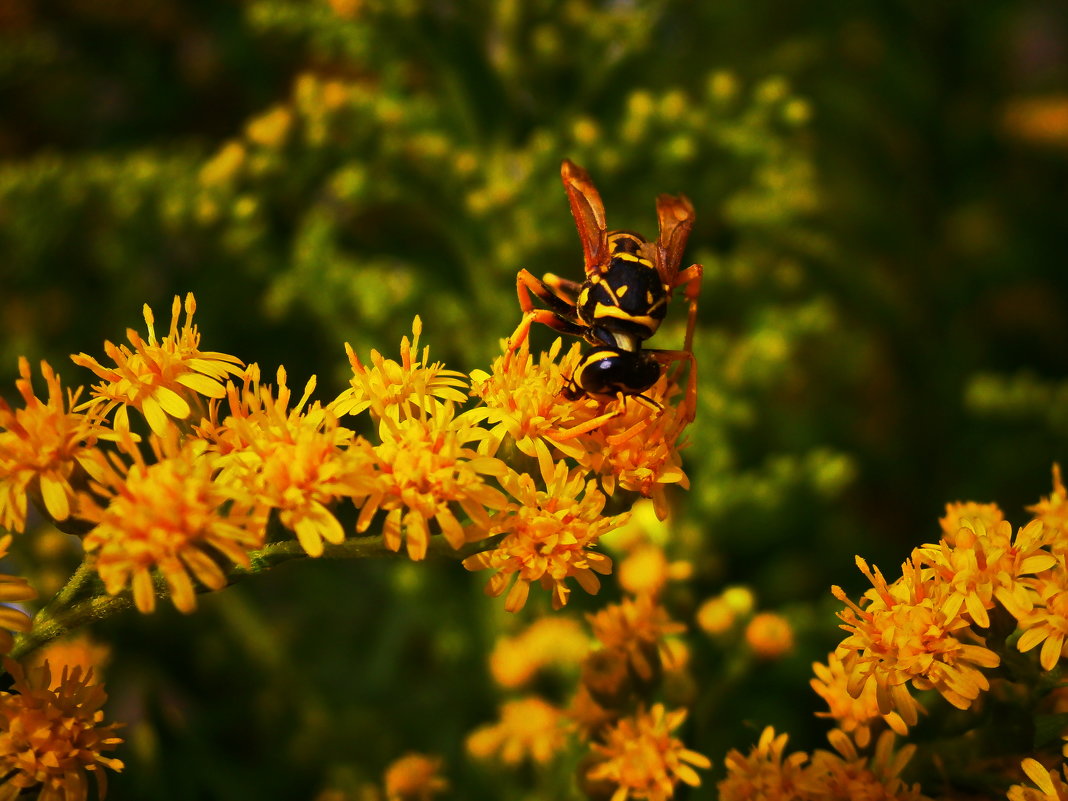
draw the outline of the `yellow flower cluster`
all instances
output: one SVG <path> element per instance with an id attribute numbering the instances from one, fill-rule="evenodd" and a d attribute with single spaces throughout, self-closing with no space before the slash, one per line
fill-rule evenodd
<path id="1" fill-rule="evenodd" d="M 102 724 L 103 716 L 101 709 L 106 697 L 102 686 L 92 683 L 92 671 L 83 672 L 81 668 L 65 669 L 55 683 L 47 662 L 26 674 L 17 663 L 6 659 L 5 668 L 14 680 L 10 692 L 0 692 L 0 773 L 4 778 L 0 790 L 2 801 L 18 798 L 24 791 L 37 790 L 40 801 L 84 801 L 88 793 L 87 772 L 95 775 L 99 798 L 103 798 L 106 791 L 106 776 L 102 768 L 120 771 L 124 766 L 120 760 L 104 756 L 103 752 L 112 750 L 123 741 L 114 734 L 119 724 Z"/>
<path id="2" fill-rule="evenodd" d="M 588 751 L 580 769 L 580 783 L 591 798 L 667 800 L 673 797 L 677 784 L 700 785 L 696 770 L 711 767 L 708 758 L 690 749 L 674 734 L 688 715 L 685 708 L 671 710 L 653 698 L 665 671 L 684 661 L 676 658 L 666 637 L 684 630 L 651 595 L 643 595 L 610 605 L 586 618 L 595 641 L 593 648 L 575 624 L 542 619 L 517 636 L 501 641 L 490 662 L 501 686 L 517 690 L 535 682 L 537 676 L 550 669 L 573 675 L 575 666 L 580 665 L 581 680 L 568 708 L 560 708 L 538 695 L 526 695 L 503 703 L 498 721 L 475 730 L 467 739 L 468 752 L 479 758 L 494 758 L 512 766 L 528 762 L 547 765 L 575 738 Z"/>
<path id="3" fill-rule="evenodd" d="M 830 799 L 892 799 L 896 801 L 929 801 L 917 785 L 907 785 L 898 776 L 912 757 L 916 747 L 911 745 L 895 750 L 893 732 L 886 731 L 879 737 L 872 755 L 865 756 L 859 753 L 853 741 L 839 729 L 832 730 L 828 737 L 833 750 L 817 749 L 811 756 L 803 752 L 784 754 L 789 735 L 776 733 L 768 726 L 747 755 L 732 749 L 725 758 L 727 776 L 718 785 L 720 801 L 749 801 L 756 798 L 765 801 L 824 801 Z"/>
<path id="4" fill-rule="evenodd" d="M 466 569 L 493 571 L 486 592 L 506 596 L 508 611 L 522 609 L 533 585 L 549 591 L 556 609 L 568 603 L 570 579 L 593 594 L 613 562 L 597 549 L 601 537 L 625 523 L 627 515 L 604 515 L 607 497 L 620 488 L 651 496 L 663 512 L 665 485 L 686 482 L 676 453 L 683 422 L 669 400 L 676 388 L 666 377 L 648 394 L 649 402 L 568 400 L 560 393 L 579 356 L 575 347 L 558 363 L 560 343 L 536 360 L 526 351 L 496 360 L 492 371 L 465 375 L 430 360 L 429 348 L 420 346 L 421 321 L 417 318 L 395 361 L 373 350 L 368 366 L 346 345 L 352 373 L 348 388 L 326 405 L 312 399 L 314 377 L 295 402 L 281 367 L 272 386 L 261 381 L 260 369 L 228 354 L 201 350 L 193 296 L 174 300 L 167 334 L 157 337 L 152 309 L 144 307 L 147 336 L 127 330 L 128 345 L 104 344 L 110 367 L 83 353 L 71 358 L 101 379 L 80 403 L 83 387 L 64 395 L 58 375 L 45 363 L 46 402 L 34 396 L 28 363 L 21 361 L 18 388 L 26 404 L 18 410 L 0 402 L 0 526 L 15 532 L 24 530 L 29 498 L 66 531 L 82 535 L 89 563 L 112 596 L 129 589 L 139 610 L 152 612 L 158 597 L 168 596 L 183 613 L 196 609 L 196 592 L 225 587 L 234 568 L 255 569 L 259 554 L 291 542 L 308 556 L 321 556 L 328 548 L 367 547 L 367 532 L 375 524 L 386 548 L 423 560 L 438 535 L 454 551 L 464 550 Z M 346 421 L 368 417 L 376 435 L 360 436 Z M 349 506 L 356 524 L 342 525 L 344 507 Z M 8 628 L 23 630 L 25 621 L 11 617 Z"/>
<path id="5" fill-rule="evenodd" d="M 1040 646 L 1038 661 L 1044 671 L 1054 670 L 1064 652 L 1068 633 L 1068 575 L 1064 557 L 1068 549 L 1068 496 L 1055 466 L 1053 493 L 1031 508 L 1034 518 L 1015 532 L 996 505 L 969 503 L 947 505 L 940 541 L 916 548 L 902 567 L 902 576 L 892 583 L 858 557 L 857 564 L 874 586 L 855 604 L 837 586 L 833 593 L 848 606 L 838 614 L 847 633 L 827 670 L 843 676 L 849 695 L 869 710 L 858 718 L 855 709 L 848 717 L 859 732 L 864 730 L 864 720 L 873 718 L 868 701 L 873 688 L 877 711 L 898 731 L 915 724 L 921 707 L 909 690 L 935 690 L 956 708 L 967 709 L 991 686 L 987 671 L 1000 665 L 1001 657 L 987 645 L 990 628 L 1018 632 L 1016 648 L 1023 653 Z M 851 706 L 839 698 L 831 702 L 832 710 Z"/>

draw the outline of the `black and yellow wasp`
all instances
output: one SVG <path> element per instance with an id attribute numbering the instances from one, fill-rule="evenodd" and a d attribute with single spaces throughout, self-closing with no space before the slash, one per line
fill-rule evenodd
<path id="1" fill-rule="evenodd" d="M 531 323 L 542 323 L 562 333 L 583 338 L 593 346 L 579 364 L 564 391 L 570 397 L 640 395 L 655 384 L 667 364 L 683 360 L 690 361 L 689 380 L 684 405 L 684 420 L 693 420 L 696 404 L 696 363 L 691 350 L 703 267 L 697 263 L 680 272 L 683 251 L 695 218 L 693 204 L 684 196 L 659 195 L 656 203 L 660 234 L 654 243 L 631 231 L 608 231 L 602 199 L 586 170 L 565 159 L 560 171 L 583 248 L 586 280 L 581 284 L 549 273 L 540 280 L 524 268 L 517 275 L 517 295 L 525 317 L 510 340 L 510 348 L 515 348 L 527 337 Z M 684 285 L 689 311 L 684 350 L 643 349 L 642 343 L 653 336 L 665 316 L 673 290 Z M 535 308 L 531 293 L 541 300 L 547 308 Z"/>

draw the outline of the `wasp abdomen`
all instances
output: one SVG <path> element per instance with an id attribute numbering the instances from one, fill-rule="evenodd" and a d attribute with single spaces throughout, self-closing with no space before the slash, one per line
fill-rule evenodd
<path id="1" fill-rule="evenodd" d="M 576 371 L 577 380 L 573 381 L 578 386 L 571 390 L 572 394 L 579 394 L 583 393 L 609 396 L 621 393 L 629 395 L 638 394 L 650 388 L 660 378 L 661 368 L 658 362 L 651 358 L 644 351 L 633 352 L 604 348 L 595 350 L 586 355 Z"/>

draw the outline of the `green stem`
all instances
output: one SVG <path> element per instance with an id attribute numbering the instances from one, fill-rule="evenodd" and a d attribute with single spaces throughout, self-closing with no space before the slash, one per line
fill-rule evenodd
<path id="1" fill-rule="evenodd" d="M 133 606 L 132 593 L 127 589 L 115 595 L 108 595 L 95 570 L 95 558 L 86 557 L 65 585 L 47 605 L 36 614 L 30 632 L 16 635 L 11 657 L 19 660 L 38 648 L 83 626 L 106 619 Z M 268 570 L 287 561 L 309 558 L 296 540 L 286 540 L 269 544 L 259 550 L 251 552 L 249 567 L 235 566 L 228 573 L 228 585 Z M 403 556 L 386 548 L 380 537 L 353 537 L 338 544 L 326 544 L 321 558 L 340 559 Z M 428 558 L 457 560 L 493 546 L 499 537 L 472 543 L 455 551 L 440 537 L 434 537 L 428 549 Z M 165 578 L 157 573 L 153 578 L 156 597 L 163 600 L 170 596 Z M 79 600 L 87 588 L 92 589 L 89 597 Z M 209 592 L 208 588 L 200 586 L 198 592 Z"/>

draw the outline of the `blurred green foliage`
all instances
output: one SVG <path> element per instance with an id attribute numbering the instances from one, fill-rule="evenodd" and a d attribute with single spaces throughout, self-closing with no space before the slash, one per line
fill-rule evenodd
<path id="1" fill-rule="evenodd" d="M 1048 488 L 1049 464 L 1065 455 L 1062 379 L 1068 372 L 1063 234 L 1068 131 L 1014 103 L 1064 97 L 1066 12 L 1050 2 L 853 5 L 560 0 L 526 2 L 61 0 L 46 13 L 28 0 L 10 0 L 0 11 L 0 375 L 10 394 L 18 354 L 50 359 L 70 385 L 85 380 L 65 358 L 139 325 L 144 301 L 162 313 L 175 293 L 195 292 L 204 347 L 289 370 L 294 387 L 314 372 L 332 394 L 348 372 L 342 342 L 392 352 L 418 312 L 433 354 L 458 370 L 485 366 L 519 318 L 513 281 L 517 269 L 581 276 L 581 254 L 557 171 L 565 155 L 590 170 L 605 200 L 610 226 L 654 234 L 656 193 L 687 193 L 699 212 L 687 257 L 706 266 L 699 325 L 700 407 L 687 464 L 694 488 L 677 496 L 678 547 L 698 568 L 678 615 L 730 582 L 751 582 L 762 605 L 784 609 L 803 635 L 794 659 L 730 678 L 719 668 L 709 674 L 696 748 L 720 762 L 727 747 L 748 745 L 765 722 L 793 731 L 800 747 L 820 737 L 806 675 L 836 638 L 827 586 L 861 587 L 853 553 L 893 566 L 913 544 L 935 538 L 943 502 L 998 500 L 1010 518 Z M 115 780 L 112 798 L 311 797 L 322 788 L 373 780 L 386 762 L 410 748 L 444 753 L 458 798 L 520 798 L 532 777 L 484 774 L 463 765 L 462 736 L 495 708 L 483 661 L 496 633 L 514 625 L 455 564 L 301 564 L 210 599 L 191 620 L 168 612 L 111 622 L 99 633 L 117 645 L 108 677 L 117 718 L 130 720 L 127 776 Z M 681 302 L 653 344 L 677 346 L 684 319 Z"/>

